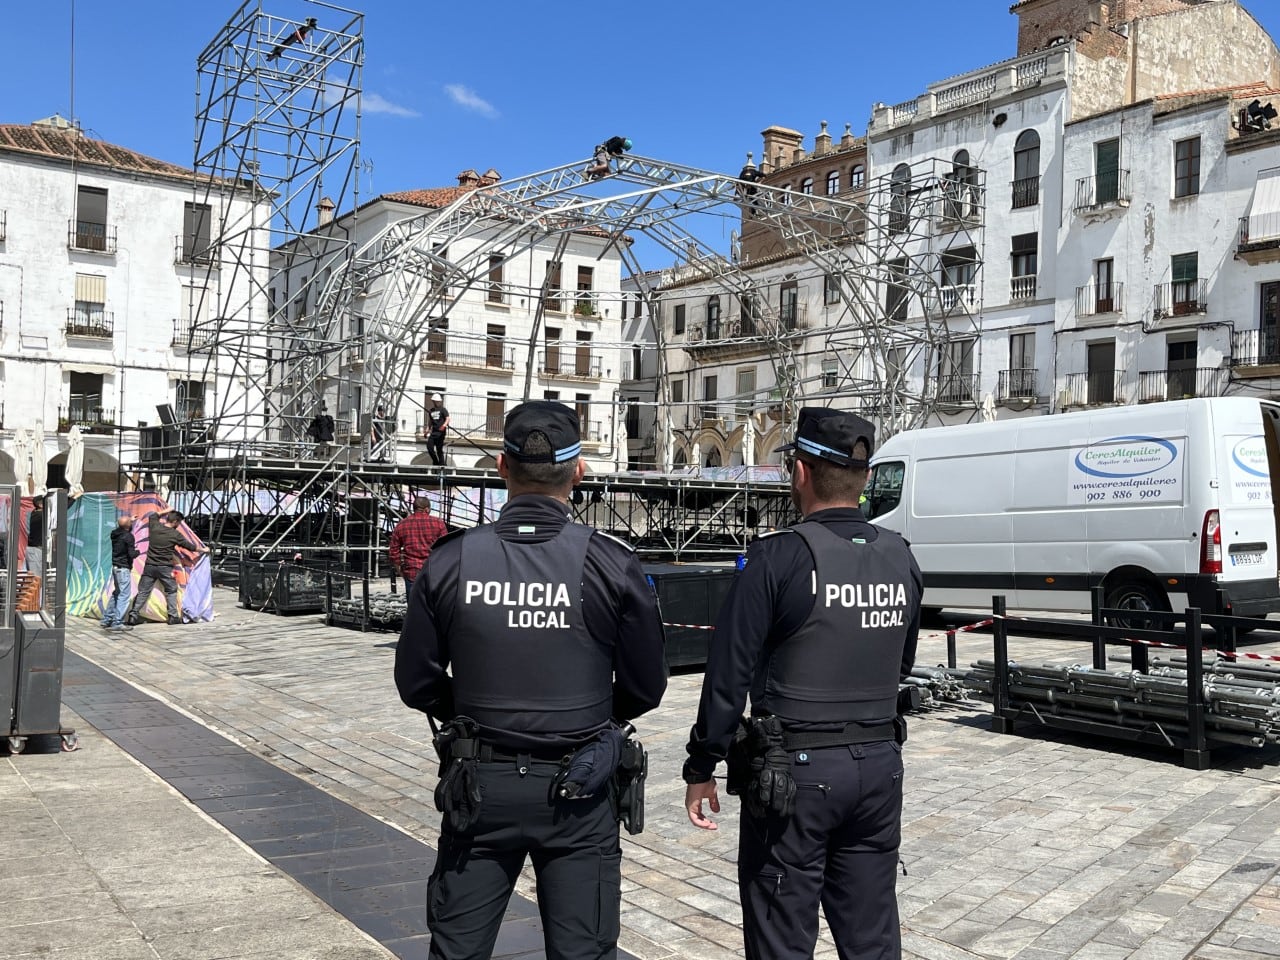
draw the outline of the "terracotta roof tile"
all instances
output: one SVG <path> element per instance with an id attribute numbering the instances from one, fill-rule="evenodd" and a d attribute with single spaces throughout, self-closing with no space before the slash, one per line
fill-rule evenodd
<path id="1" fill-rule="evenodd" d="M 474 183 L 456 186 L 420 189 L 383 194 L 375 199 L 380 199 L 437 209 L 444 207 L 481 186 L 491 185 L 491 181 L 486 177 Z M 616 234 L 595 225 L 584 225 L 573 232 L 597 237 L 610 238 Z"/>
<path id="2" fill-rule="evenodd" d="M 441 208 L 456 200 L 460 197 L 474 190 L 476 185 L 420 189 L 383 194 L 382 197 L 387 200 L 432 208 Z"/>
<path id="3" fill-rule="evenodd" d="M 193 174 L 189 169 L 141 154 L 126 148 L 93 139 L 76 130 L 64 130 L 51 127 L 16 124 L 0 124 L 0 151 L 10 151 L 36 156 L 106 167 L 111 169 L 132 171 L 190 180 Z"/>

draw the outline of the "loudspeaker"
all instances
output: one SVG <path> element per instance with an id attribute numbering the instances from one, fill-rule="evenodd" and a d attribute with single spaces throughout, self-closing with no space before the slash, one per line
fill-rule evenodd
<path id="1" fill-rule="evenodd" d="M 175 414 L 171 405 L 166 403 L 157 405 L 157 411 L 162 424 L 166 426 L 173 426 L 177 423 Z"/>

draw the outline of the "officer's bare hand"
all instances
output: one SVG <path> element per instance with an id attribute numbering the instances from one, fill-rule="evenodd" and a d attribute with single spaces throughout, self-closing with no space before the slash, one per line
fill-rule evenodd
<path id="1" fill-rule="evenodd" d="M 718 825 L 703 812 L 703 802 L 708 801 L 711 812 L 719 814 L 720 810 L 715 778 L 713 778 L 703 783 L 686 785 L 685 806 L 690 822 L 696 827 L 708 830 L 718 830 Z"/>

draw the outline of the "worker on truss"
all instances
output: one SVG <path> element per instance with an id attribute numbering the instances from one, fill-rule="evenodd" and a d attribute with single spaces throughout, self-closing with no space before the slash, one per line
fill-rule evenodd
<path id="1" fill-rule="evenodd" d="M 738 189 L 739 196 L 747 205 L 751 213 L 757 212 L 757 203 L 756 199 L 758 191 L 754 184 L 763 179 L 763 174 L 753 162 L 753 154 L 747 153 L 747 162 L 740 172 L 737 179 L 742 182 Z"/>
<path id="2" fill-rule="evenodd" d="M 317 25 L 317 18 L 309 18 L 302 24 L 297 26 L 276 45 L 266 58 L 267 62 L 271 62 L 279 58 L 286 48 L 304 40 L 308 34 L 315 30 Z"/>
<path id="3" fill-rule="evenodd" d="M 624 153 L 632 148 L 632 142 L 629 138 L 614 136 L 595 147 L 592 165 L 586 169 L 585 174 L 588 178 L 594 180 L 602 178 L 611 173 L 611 163 L 613 159 L 620 159 Z"/>

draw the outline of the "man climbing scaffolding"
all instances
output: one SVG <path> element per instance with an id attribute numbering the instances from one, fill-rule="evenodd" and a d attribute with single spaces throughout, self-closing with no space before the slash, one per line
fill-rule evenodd
<path id="1" fill-rule="evenodd" d="M 587 177 L 593 180 L 603 178 L 611 173 L 611 160 L 623 157 L 624 152 L 632 149 L 632 141 L 628 138 L 614 136 L 595 147 L 592 164 L 584 172 Z"/>

